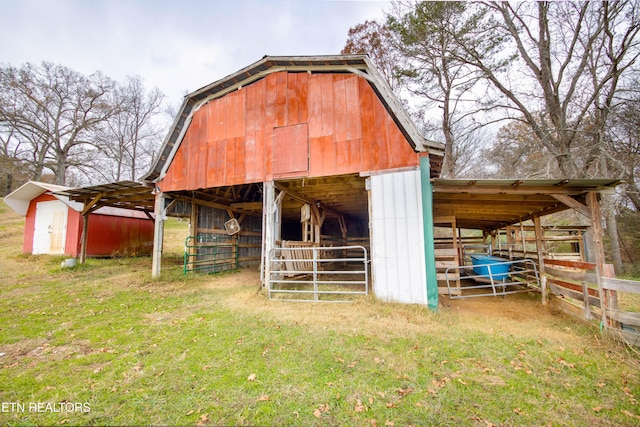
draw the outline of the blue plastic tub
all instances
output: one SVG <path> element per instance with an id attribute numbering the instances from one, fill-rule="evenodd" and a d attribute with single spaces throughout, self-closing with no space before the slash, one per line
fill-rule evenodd
<path id="1" fill-rule="evenodd" d="M 505 259 L 493 256 L 481 254 L 472 254 L 471 256 L 474 274 L 482 276 L 484 278 L 490 278 L 490 274 L 495 281 L 503 281 L 507 279 L 511 264 Z"/>

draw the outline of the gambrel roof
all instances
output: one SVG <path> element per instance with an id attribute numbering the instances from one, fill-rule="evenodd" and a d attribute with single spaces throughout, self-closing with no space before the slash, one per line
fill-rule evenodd
<path id="1" fill-rule="evenodd" d="M 366 55 L 333 55 L 331 56 L 286 56 L 282 57 L 266 56 L 255 63 L 239 71 L 189 94 L 185 98 L 178 114 L 162 146 L 160 154 L 150 170 L 142 179 L 146 181 L 157 181 L 161 179 L 171 163 L 191 122 L 194 113 L 207 102 L 219 98 L 265 77 L 270 74 L 283 71 L 317 73 L 340 73 L 353 74 L 366 79 L 412 148 L 417 152 L 429 152 L 434 175 L 438 175 L 443 155 L 444 145 L 438 142 L 430 141 L 423 137 L 387 84 Z"/>

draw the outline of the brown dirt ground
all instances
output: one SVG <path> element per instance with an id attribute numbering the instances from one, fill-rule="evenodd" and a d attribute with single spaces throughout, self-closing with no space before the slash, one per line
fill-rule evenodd
<path id="1" fill-rule="evenodd" d="M 449 333 L 448 325 L 453 324 L 485 332 L 501 332 L 527 339 L 544 339 L 559 343 L 581 339 L 568 326 L 576 320 L 542 305 L 539 293 L 514 294 L 503 297 L 484 297 L 452 300 L 442 294 L 439 299 L 440 305 L 438 312 L 432 312 L 424 306 L 381 302 L 370 296 L 350 303 L 317 303 L 269 301 L 259 282 L 259 273 L 254 270 L 242 270 L 236 273 L 213 276 L 206 286 L 218 289 L 236 288 L 237 292 L 230 292 L 222 302 L 228 308 L 236 310 L 248 310 L 272 317 L 283 323 L 301 324 L 312 329 L 331 329 L 353 333 L 372 333 L 393 337 L 438 332 Z"/>

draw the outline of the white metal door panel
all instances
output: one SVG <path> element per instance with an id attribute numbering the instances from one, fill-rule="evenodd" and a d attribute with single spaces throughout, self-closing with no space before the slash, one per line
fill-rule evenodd
<path id="1" fill-rule="evenodd" d="M 421 196 L 420 170 L 371 175 L 371 238 L 373 285 L 374 292 L 381 300 L 409 303 L 426 304 L 426 274 L 424 254 L 424 237 L 422 227 L 423 222 Z"/>
<path id="2" fill-rule="evenodd" d="M 47 201 L 36 203 L 36 211 L 32 254 L 64 254 L 65 246 L 67 222 L 67 206 L 63 203 L 59 201 Z"/>

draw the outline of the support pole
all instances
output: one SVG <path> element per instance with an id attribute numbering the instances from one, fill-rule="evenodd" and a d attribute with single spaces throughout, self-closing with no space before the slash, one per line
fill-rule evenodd
<path id="1" fill-rule="evenodd" d="M 534 223 L 537 255 L 539 272 L 540 276 L 541 292 L 542 305 L 548 305 L 548 298 L 547 283 L 545 271 L 544 254 L 543 229 L 542 229 L 540 217 L 536 215 L 533 219 Z"/>
<path id="2" fill-rule="evenodd" d="M 603 234 L 602 218 L 598 198 L 598 194 L 594 191 L 590 191 L 587 195 L 587 205 L 590 211 L 592 236 L 593 242 L 593 251 L 595 256 L 596 274 L 596 279 L 601 306 L 602 318 L 602 327 L 606 329 L 609 326 L 607 316 L 607 311 L 609 307 L 606 295 L 604 291 L 602 278 L 605 274 L 605 254 L 602 240 Z"/>
<path id="3" fill-rule="evenodd" d="M 422 198 L 424 246 L 426 277 L 427 304 L 429 309 L 437 310 L 438 306 L 438 288 L 435 256 L 434 233 L 433 204 L 433 191 L 430 176 L 430 171 L 429 156 L 425 154 L 420 157 L 421 192 Z"/>
<path id="4" fill-rule="evenodd" d="M 275 198 L 275 189 L 273 181 L 263 182 L 263 226 L 262 233 L 263 239 L 262 246 L 261 267 L 260 272 L 262 285 L 267 287 L 269 280 L 271 266 L 269 260 L 269 252 L 275 245 L 275 221 L 274 216 L 277 206 Z"/>
<path id="5" fill-rule="evenodd" d="M 163 242 L 165 212 L 164 205 L 165 198 L 163 193 L 160 192 L 156 195 L 154 211 L 155 215 L 154 234 L 154 242 L 152 256 L 152 277 L 156 278 L 160 277 Z"/>
<path id="6" fill-rule="evenodd" d="M 88 232 L 89 212 L 82 214 L 82 225 L 81 240 L 81 244 L 79 262 L 83 264 L 86 260 L 86 256 L 88 239 Z"/>

